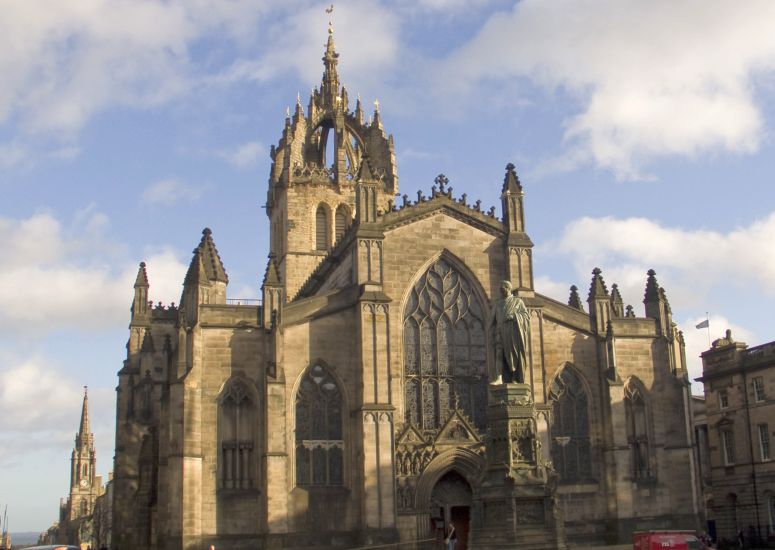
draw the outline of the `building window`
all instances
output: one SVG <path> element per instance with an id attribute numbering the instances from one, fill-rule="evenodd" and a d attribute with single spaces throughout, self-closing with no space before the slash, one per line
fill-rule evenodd
<path id="1" fill-rule="evenodd" d="M 588 404 L 588 397 L 579 375 L 571 368 L 565 367 L 555 378 L 550 387 L 550 399 L 553 403 L 553 422 L 551 428 L 551 454 L 554 467 L 560 476 L 560 480 L 567 483 L 591 479 L 591 449 Z"/>
<path id="2" fill-rule="evenodd" d="M 413 287 L 404 309 L 404 365 L 405 421 L 423 430 L 438 430 L 448 419 L 455 408 L 463 411 L 480 431 L 486 431 L 487 380 L 486 345 L 482 306 L 471 286 L 462 274 L 444 259 L 438 259 Z"/>
<path id="3" fill-rule="evenodd" d="M 328 250 L 328 217 L 326 208 L 322 205 L 320 205 L 317 210 L 316 215 L 316 250 Z"/>
<path id="4" fill-rule="evenodd" d="M 729 407 L 728 394 L 727 390 L 719 390 L 718 394 L 719 408 L 721 409 L 725 409 Z"/>
<path id="5" fill-rule="evenodd" d="M 765 392 L 764 381 L 763 377 L 753 377 L 754 399 L 756 403 L 765 401 Z"/>
<path id="6" fill-rule="evenodd" d="M 254 462 L 255 453 L 254 446 L 254 428 L 256 424 L 255 413 L 256 408 L 250 396 L 250 391 L 242 380 L 234 379 L 228 383 L 221 396 L 219 410 L 219 437 L 220 441 L 219 482 L 220 487 L 224 489 L 250 489 L 255 487 Z"/>
<path id="7" fill-rule="evenodd" d="M 768 535 L 772 535 L 775 534 L 775 495 L 770 495 L 768 498 Z"/>
<path id="8" fill-rule="evenodd" d="M 651 479 L 650 455 L 649 446 L 647 412 L 643 389 L 634 383 L 630 383 L 625 390 L 625 409 L 627 421 L 627 431 L 628 441 L 631 451 L 631 466 L 634 479 Z"/>
<path id="9" fill-rule="evenodd" d="M 335 242 L 338 242 L 344 234 L 349 225 L 349 214 L 346 207 L 340 204 L 336 211 L 335 220 Z"/>
<path id="10" fill-rule="evenodd" d="M 727 429 L 720 432 L 722 451 L 724 466 L 734 465 L 735 463 L 734 434 L 732 430 Z"/>
<path id="11" fill-rule="evenodd" d="M 760 452 L 761 460 L 766 461 L 771 459 L 770 450 L 770 444 L 769 433 L 767 424 L 759 424 L 758 427 L 759 436 Z"/>
<path id="12" fill-rule="evenodd" d="M 318 364 L 308 369 L 301 380 L 295 402 L 296 418 L 295 440 L 296 444 L 296 485 L 309 486 L 343 485 L 344 481 L 344 443 L 342 417 L 343 407 L 342 396 L 337 383 L 328 371 Z"/>

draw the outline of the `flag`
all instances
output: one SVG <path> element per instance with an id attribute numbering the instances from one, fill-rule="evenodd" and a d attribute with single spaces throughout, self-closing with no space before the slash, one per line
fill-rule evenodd
<path id="1" fill-rule="evenodd" d="M 710 327 L 709 326 L 709 320 L 707 319 L 696 325 L 696 329 L 701 329 Z"/>

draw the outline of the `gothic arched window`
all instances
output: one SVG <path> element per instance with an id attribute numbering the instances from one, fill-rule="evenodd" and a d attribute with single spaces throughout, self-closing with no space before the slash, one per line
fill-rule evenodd
<path id="1" fill-rule="evenodd" d="M 328 220 L 327 209 L 321 204 L 316 211 L 316 224 L 315 228 L 316 246 L 315 245 L 316 250 L 328 250 Z"/>
<path id="2" fill-rule="evenodd" d="M 349 214 L 346 207 L 343 205 L 338 205 L 335 216 L 335 242 L 338 242 L 345 232 L 349 225 Z"/>
<path id="3" fill-rule="evenodd" d="M 650 449 L 648 431 L 647 411 L 643 388 L 638 383 L 629 383 L 625 389 L 625 411 L 626 415 L 628 444 L 631 450 L 631 466 L 634 479 L 648 479 L 652 478 L 650 463 Z"/>
<path id="4" fill-rule="evenodd" d="M 296 446 L 296 485 L 342 485 L 344 481 L 343 399 L 337 383 L 328 371 L 319 365 L 314 365 L 304 374 L 299 386 L 295 402 L 296 420 L 295 438 Z"/>
<path id="5" fill-rule="evenodd" d="M 551 453 L 553 464 L 562 482 L 572 482 L 588 480 L 592 477 L 590 431 L 588 397 L 579 375 L 572 368 L 563 368 L 555 378 L 550 388 L 550 399 L 553 403 L 553 422 L 551 428 Z"/>
<path id="6" fill-rule="evenodd" d="M 404 355 L 405 421 L 423 430 L 438 430 L 449 417 L 454 408 L 464 411 L 480 431 L 486 430 L 487 376 L 483 309 L 469 282 L 446 260 L 438 259 L 412 288 L 404 310 Z"/>
<path id="7" fill-rule="evenodd" d="M 256 424 L 256 405 L 251 398 L 251 392 L 242 380 L 234 379 L 228 383 L 221 395 L 219 407 L 219 437 L 220 441 L 219 484 L 222 489 L 249 489 L 255 487 L 254 443 L 255 439 L 254 428 Z"/>

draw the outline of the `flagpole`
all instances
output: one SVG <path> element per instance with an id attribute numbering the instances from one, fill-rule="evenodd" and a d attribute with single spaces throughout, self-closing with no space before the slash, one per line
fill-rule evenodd
<path id="1" fill-rule="evenodd" d="M 708 346 L 709 350 L 711 346 L 711 341 L 709 323 L 709 315 L 707 311 L 706 312 L 707 328 L 708 342 Z"/>

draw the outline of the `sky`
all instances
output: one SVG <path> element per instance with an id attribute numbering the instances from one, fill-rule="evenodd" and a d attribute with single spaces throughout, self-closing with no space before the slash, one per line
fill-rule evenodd
<path id="1" fill-rule="evenodd" d="M 358 92 L 368 107 L 378 98 L 384 128 L 394 135 L 401 194 L 428 193 L 436 175 L 444 172 L 455 192 L 497 207 L 506 164 L 514 162 L 525 190 L 526 229 L 533 241 L 536 291 L 564 302 L 573 283 L 585 299 L 594 267 L 601 267 L 606 284 L 618 283 L 623 298 L 641 316 L 647 269 L 655 269 L 686 339 L 690 376 L 700 376 L 700 353 L 729 327 L 736 339 L 753 346 L 775 340 L 769 313 L 775 309 L 775 58 L 775 2 L 703 0 L 522 0 L 355 0 L 337 2 L 332 15 L 341 77 L 353 102 Z M 249 0 L 0 0 L 0 228 L 5 240 L 0 269 L 0 506 L 8 505 L 11 531 L 43 531 L 57 519 L 59 499 L 69 491 L 69 458 L 79 420 L 83 386 L 88 386 L 99 473 L 112 470 L 117 375 L 124 357 L 137 263 L 147 261 L 151 300 L 178 303 L 184 274 L 203 227 L 210 227 L 230 279 L 229 298 L 258 298 L 268 250 L 268 222 L 265 211 L 270 146 L 280 139 L 286 109 L 320 83 L 329 2 Z M 709 314 L 710 332 L 694 328 Z"/>

